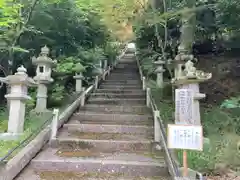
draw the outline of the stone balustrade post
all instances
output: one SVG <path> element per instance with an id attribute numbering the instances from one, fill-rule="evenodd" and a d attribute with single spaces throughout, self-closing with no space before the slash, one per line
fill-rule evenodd
<path id="1" fill-rule="evenodd" d="M 108 60 L 106 58 L 104 61 L 104 71 L 108 70 Z"/>
<path id="2" fill-rule="evenodd" d="M 56 139 L 58 128 L 59 114 L 59 109 L 54 109 L 53 112 L 53 118 L 51 126 L 51 140 L 52 140 Z M 50 140 L 49 142 L 51 142 Z"/>
<path id="3" fill-rule="evenodd" d="M 34 112 L 40 113 L 44 112 L 48 112 L 47 107 L 47 85 L 53 82 L 54 81 L 51 77 L 52 67 L 56 65 L 56 60 L 52 60 L 49 56 L 48 58 L 49 52 L 49 50 L 45 45 L 42 49 L 41 47 L 41 52 L 39 56 L 37 57 L 38 58 L 34 57 L 32 59 L 33 64 L 37 66 L 36 71 L 36 75 L 34 78 L 34 80 L 38 83 L 37 96 L 36 109 L 35 107 Z"/>
<path id="4" fill-rule="evenodd" d="M 17 69 L 17 71 L 14 75 L 10 75 L 4 78 L 0 78 L 0 81 L 5 83 L 9 85 L 10 87 L 10 93 L 6 95 L 5 96 L 9 102 L 9 107 L 10 105 L 9 112 L 8 129 L 8 133 L 13 134 L 19 134 L 23 133 L 24 129 L 25 113 L 26 100 L 30 100 L 31 98 L 28 94 L 28 86 L 33 86 L 37 85 L 31 77 L 30 79 L 26 73 L 28 71 L 22 66 Z"/>
<path id="5" fill-rule="evenodd" d="M 84 77 L 83 76 L 81 71 L 80 73 L 76 73 L 76 76 L 75 74 L 74 79 L 76 79 L 76 81 L 75 88 L 76 92 L 81 92 L 83 87 L 82 86 L 82 81 Z"/>
<path id="6" fill-rule="evenodd" d="M 165 60 L 164 62 L 161 57 L 159 58 L 158 59 L 158 60 L 153 63 L 156 65 L 157 65 L 157 67 L 155 71 L 157 74 L 157 80 L 156 84 L 157 82 L 157 87 L 162 88 L 163 88 L 164 84 L 163 77 L 163 72 L 165 72 L 164 68 L 163 70 L 163 65 L 165 64 Z"/>
<path id="7" fill-rule="evenodd" d="M 98 76 L 95 76 L 95 83 L 94 84 L 96 90 L 98 88 L 98 84 L 99 78 Z"/>
<path id="8" fill-rule="evenodd" d="M 102 74 L 104 72 L 102 58 L 99 62 L 99 66 L 100 74 Z"/>

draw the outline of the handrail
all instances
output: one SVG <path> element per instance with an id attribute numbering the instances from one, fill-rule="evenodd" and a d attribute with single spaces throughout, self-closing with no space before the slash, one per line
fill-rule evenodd
<path id="1" fill-rule="evenodd" d="M 143 74 L 141 66 L 138 58 L 136 52 L 135 54 L 137 62 L 137 65 L 138 67 L 141 80 L 143 80 Z"/>
<path id="2" fill-rule="evenodd" d="M 167 157 L 166 160 L 167 161 L 169 170 L 172 177 L 181 177 L 181 175 L 179 171 L 179 168 L 175 160 L 174 159 L 172 154 L 170 150 L 168 149 L 167 144 L 167 140 L 166 131 L 163 123 L 160 116 L 157 116 L 157 120 L 159 124 L 161 140 L 160 142 L 165 151 Z M 151 106 L 153 111 L 158 111 L 158 109 L 156 105 L 155 101 L 150 91 L 148 95 L 149 95 L 150 101 Z"/>
<path id="3" fill-rule="evenodd" d="M 147 106 L 149 106 L 152 110 L 155 117 L 154 122 L 154 138 L 160 139 L 160 140 L 156 142 L 160 142 L 166 154 L 166 161 L 168 165 L 169 172 L 173 180 L 175 180 L 184 179 L 189 180 L 189 178 L 183 177 L 180 171 L 180 166 L 179 168 L 178 162 L 174 157 L 172 152 L 167 146 L 167 136 L 166 129 L 162 121 L 159 110 L 158 109 L 154 99 L 152 95 L 151 90 L 150 88 L 147 88 L 146 95 L 147 96 L 146 99 Z M 136 52 L 135 53 L 136 59 L 139 72 L 143 86 L 143 90 L 145 90 L 146 82 L 145 83 L 146 78 L 144 77 L 140 63 Z M 195 171 L 196 175 L 196 179 L 202 180 L 203 179 L 203 175 L 199 172 Z M 156 128 L 156 132 L 155 130 Z"/>
<path id="4" fill-rule="evenodd" d="M 168 149 L 167 144 L 167 138 L 165 129 L 161 119 L 159 114 L 159 116 L 157 116 L 157 120 L 159 125 L 160 126 L 156 128 L 160 128 L 159 131 L 161 139 L 160 142 L 166 154 L 166 163 L 167 161 L 169 171 L 172 178 L 173 179 L 175 179 L 177 177 L 181 177 L 181 175 L 179 171 L 179 168 L 176 162 L 173 157 L 172 152 Z M 152 90 L 148 91 L 147 89 L 147 101 L 149 101 L 150 105 L 151 108 L 153 112 L 158 111 L 159 111 L 156 105 L 155 101 L 152 96 L 151 91 Z M 140 76 L 142 81 L 145 81 L 145 76 L 144 78 L 142 70 L 138 57 L 136 56 L 137 66 L 138 66 Z M 135 56 L 136 54 L 136 52 L 135 51 Z M 143 82 L 144 84 L 146 83 L 144 82 Z"/>

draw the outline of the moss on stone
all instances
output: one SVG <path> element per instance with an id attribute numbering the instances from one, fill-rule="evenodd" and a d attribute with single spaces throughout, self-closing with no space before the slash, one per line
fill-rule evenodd
<path id="1" fill-rule="evenodd" d="M 73 150 L 75 151 L 67 150 L 59 150 L 56 152 L 56 156 L 57 155 L 61 157 L 96 157 L 100 156 L 100 152 L 88 150 L 89 149 L 86 149 L 82 150 Z"/>
<path id="2" fill-rule="evenodd" d="M 161 176 L 155 177 L 147 177 L 149 178 L 138 176 L 139 177 L 134 177 L 124 176 L 124 174 L 120 173 L 96 173 L 78 172 L 59 172 L 46 171 L 42 172 L 35 172 L 40 176 L 41 180 L 82 180 L 90 178 L 95 178 L 105 180 L 114 180 L 117 178 L 122 178 L 126 179 L 130 178 L 133 180 L 166 180 L 169 178 L 165 177 L 159 177 Z"/>
<path id="3" fill-rule="evenodd" d="M 83 132 L 75 131 L 71 133 L 73 136 L 84 139 L 111 139 L 120 140 L 122 136 L 122 134 L 120 133 L 101 133 L 87 132 Z"/>

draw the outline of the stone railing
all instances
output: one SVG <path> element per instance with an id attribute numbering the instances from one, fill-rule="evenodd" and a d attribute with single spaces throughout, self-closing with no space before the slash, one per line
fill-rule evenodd
<path id="1" fill-rule="evenodd" d="M 144 75 L 143 74 L 141 66 L 139 60 L 136 55 L 137 64 L 139 69 L 139 73 L 142 83 L 142 89 L 147 91 L 146 92 L 146 105 L 151 109 L 154 116 L 154 141 L 159 144 L 156 147 L 156 149 L 163 149 L 165 153 L 165 160 L 168 166 L 169 172 L 173 180 L 189 180 L 191 179 L 182 176 L 181 169 L 177 160 L 174 155 L 174 152 L 168 148 L 167 143 L 167 136 L 166 129 L 163 122 L 161 118 L 161 114 L 156 104 L 151 92 L 152 92 L 151 89 L 146 86 L 146 79 Z M 202 179 L 202 174 L 198 172 L 194 171 L 195 175 L 196 173 L 196 178 L 192 178 L 195 179 Z"/>
<path id="2" fill-rule="evenodd" d="M 38 128 L 34 134 L 32 134 L 24 140 L 20 142 L 17 146 L 11 149 L 5 156 L 0 158 L 0 179 L 11 180 L 15 178 L 19 173 L 31 160 L 42 149 L 45 144 L 53 138 L 55 138 L 58 130 L 72 115 L 78 108 L 80 106 L 84 106 L 86 98 L 91 94 L 91 92 L 98 88 L 98 84 L 103 80 L 104 80 L 107 75 L 109 75 L 113 67 L 116 66 L 117 62 L 125 53 L 126 49 L 125 48 L 117 58 L 115 64 L 106 68 L 103 73 L 95 77 L 94 83 L 84 90 L 79 94 L 77 99 L 71 104 L 62 112 L 58 116 L 58 110 L 54 109 L 52 117 L 46 121 L 42 126 Z"/>
<path id="3" fill-rule="evenodd" d="M 154 141 L 158 143 L 160 143 L 162 149 L 163 148 L 165 152 L 165 160 L 168 166 L 171 177 L 181 177 L 181 175 L 179 169 L 178 164 L 174 157 L 172 152 L 167 146 L 167 135 L 164 125 L 160 116 L 160 112 L 157 107 L 154 99 L 151 93 L 151 92 L 150 88 L 147 88 L 146 94 L 147 92 L 147 97 L 149 104 L 148 104 L 149 106 L 152 110 L 154 117 Z"/>
<path id="4" fill-rule="evenodd" d="M 160 116 L 160 113 L 157 107 L 151 94 L 151 89 L 146 87 L 146 79 L 143 75 L 143 74 L 140 63 L 138 58 L 136 57 L 137 59 L 137 63 L 139 70 L 140 77 L 142 81 L 143 89 L 144 90 L 146 90 L 146 103 L 148 107 L 150 107 L 153 113 L 154 117 L 154 141 L 161 144 L 161 149 L 162 147 L 165 153 L 165 160 L 168 166 L 169 172 L 173 180 L 176 177 L 180 177 L 179 168 L 177 163 L 173 157 L 172 152 L 168 149 L 167 145 L 167 141 L 166 132 Z"/>

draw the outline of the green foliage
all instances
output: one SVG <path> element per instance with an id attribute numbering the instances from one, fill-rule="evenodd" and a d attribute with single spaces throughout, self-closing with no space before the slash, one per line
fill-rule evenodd
<path id="1" fill-rule="evenodd" d="M 68 74 L 72 74 L 74 73 L 74 69 L 77 63 L 80 62 L 80 61 L 81 60 L 76 57 L 66 57 L 62 56 L 64 57 L 59 57 L 59 64 L 58 62 L 56 69 L 54 70 L 58 73 Z"/>
<path id="2" fill-rule="evenodd" d="M 21 4 L 15 4 L 10 0 L 3 0 L 0 5 L 0 9 L 2 14 L 0 22 L 0 36 L 4 39 L 6 43 L 1 43 L 2 55 L 0 52 L 0 62 L 7 62 L 9 58 L 13 61 L 11 67 L 4 63 L 6 71 L 10 70 L 14 71 L 20 64 L 24 64 L 28 69 L 29 72 L 33 72 L 35 68 L 30 61 L 33 55 L 38 55 L 40 48 L 46 44 L 51 50 L 50 56 L 58 60 L 56 68 L 54 68 L 52 73 L 55 83 L 50 86 L 49 94 L 53 94 L 54 98 L 49 96 L 49 105 L 54 104 L 59 104 L 65 95 L 69 94 L 73 91 L 74 83 L 73 75 L 78 71 L 83 71 L 87 81 L 92 80 L 87 78 L 92 76 L 93 70 L 99 67 L 100 61 L 108 58 L 110 63 L 116 57 L 117 49 L 105 51 L 105 47 L 110 44 L 112 40 L 110 32 L 107 27 L 106 22 L 101 20 L 105 18 L 102 11 L 104 6 L 103 2 L 91 1 L 50 0 L 36 1 L 37 5 L 33 6 L 34 1 L 22 1 Z M 26 105 L 31 109 L 34 105 L 36 100 L 31 100 Z M 33 97 L 36 93 L 35 89 L 34 91 Z M 6 4 L 10 2 L 10 6 Z M 77 64 L 81 63 L 81 67 Z M 32 77 L 34 74 L 30 74 Z"/>
<path id="3" fill-rule="evenodd" d="M 104 53 L 107 58 L 109 62 L 109 63 L 113 63 L 115 61 L 118 54 L 119 50 L 120 49 L 119 44 L 113 43 L 108 42 L 105 46 Z"/>
<path id="4" fill-rule="evenodd" d="M 240 97 L 234 97 L 230 99 L 227 99 L 222 103 L 220 107 L 223 108 L 229 109 L 236 108 L 240 108 Z"/>
<path id="5" fill-rule="evenodd" d="M 78 73 L 83 72 L 85 71 L 85 67 L 80 63 L 75 64 L 75 67 L 73 69 L 74 71 Z"/>
<path id="6" fill-rule="evenodd" d="M 27 115 L 32 109 L 34 109 L 36 101 L 37 96 L 37 92 L 35 87 L 33 88 L 30 87 L 28 90 L 29 96 L 32 98 L 29 100 L 27 100 L 26 105 L 26 111 Z"/>
<path id="7" fill-rule="evenodd" d="M 7 108 L 2 108 L 1 106 L 0 113 L 0 133 L 5 132 L 6 132 L 7 128 L 8 115 L 6 109 Z"/>
<path id="8" fill-rule="evenodd" d="M 58 83 L 55 83 L 53 87 L 53 90 L 51 92 L 51 97 L 50 95 L 49 100 L 52 102 L 49 102 L 53 105 L 51 106 L 59 106 L 63 104 L 63 101 L 66 94 L 65 87 Z"/>
<path id="9" fill-rule="evenodd" d="M 0 15 L 0 27 L 10 27 L 10 26 L 15 24 L 18 23 L 19 20 L 18 15 L 18 11 L 21 7 L 22 5 L 13 1 L 14 0 L 1 0 L 0 5 L 1 12 Z"/>

